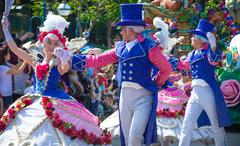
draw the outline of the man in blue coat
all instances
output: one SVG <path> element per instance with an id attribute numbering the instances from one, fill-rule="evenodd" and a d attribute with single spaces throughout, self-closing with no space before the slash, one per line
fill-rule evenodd
<path id="1" fill-rule="evenodd" d="M 114 49 L 109 50 L 98 56 L 94 56 L 72 55 L 72 69 L 79 70 L 90 67 L 99 67 L 118 62 L 117 78 L 120 90 L 119 107 L 120 122 L 121 134 L 120 134 L 122 146 L 141 146 L 144 144 L 148 146 L 153 143 L 157 142 L 156 112 L 157 104 L 157 89 L 164 84 L 172 70 L 171 66 L 165 57 L 161 52 L 161 48 L 151 39 L 143 36 L 146 24 L 142 19 L 142 4 L 121 4 L 121 21 L 114 25 L 121 27 L 121 34 L 124 40 L 116 42 Z M 152 80 L 152 70 L 155 65 L 159 70 L 155 77 Z M 60 59 L 63 53 L 63 49 L 57 51 L 59 55 L 55 55 Z"/>
<path id="2" fill-rule="evenodd" d="M 212 130 L 214 135 L 215 145 L 218 146 L 226 146 L 225 134 L 223 126 L 228 126 L 232 123 L 223 97 L 220 89 L 215 78 L 215 67 L 217 63 L 221 60 L 221 55 L 220 51 L 216 47 L 216 39 L 212 32 L 215 26 L 207 21 L 203 20 L 200 20 L 197 29 L 191 31 L 192 35 L 193 35 L 191 39 L 194 50 L 188 54 L 188 59 L 190 64 L 192 76 L 192 89 L 191 96 L 188 102 L 181 132 L 179 146 L 190 146 L 191 141 L 192 131 L 196 123 L 198 122 L 198 126 L 211 125 Z"/>

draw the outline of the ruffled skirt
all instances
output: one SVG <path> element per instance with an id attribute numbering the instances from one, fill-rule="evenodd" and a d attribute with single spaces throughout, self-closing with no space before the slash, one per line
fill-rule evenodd
<path id="1" fill-rule="evenodd" d="M 66 100 L 48 97 L 35 96 L 31 95 L 28 95 L 21 98 L 14 103 L 6 112 L 1 119 L 0 124 L 0 129 L 1 133 L 0 138 L 0 146 L 19 146 L 31 145 L 42 146 L 76 146 L 99 145 L 109 145 L 111 142 L 111 135 L 108 133 L 103 133 L 101 129 L 98 126 L 98 118 L 92 114 L 79 103 L 75 100 Z"/>

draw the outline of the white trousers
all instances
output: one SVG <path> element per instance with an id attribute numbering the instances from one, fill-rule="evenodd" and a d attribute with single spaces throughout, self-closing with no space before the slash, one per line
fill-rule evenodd
<path id="1" fill-rule="evenodd" d="M 209 118 L 214 136 L 215 145 L 218 146 L 226 146 L 225 139 L 225 134 L 224 129 L 219 127 L 218 122 L 216 110 L 216 106 L 214 94 L 210 86 L 196 86 L 198 85 L 194 86 L 192 92 L 191 91 L 191 96 L 189 100 L 187 105 L 184 119 L 180 137 L 179 146 L 190 146 L 192 135 L 193 128 L 194 128 L 197 122 L 197 120 L 203 110 L 206 112 Z"/>
<path id="2" fill-rule="evenodd" d="M 149 118 L 150 113 L 152 108 L 152 101 L 153 103 L 152 93 L 144 88 L 138 89 L 133 88 L 129 87 L 125 87 L 121 89 L 120 106 L 119 108 L 120 112 L 120 117 L 121 125 L 126 146 L 141 146 L 143 145 L 144 137 L 143 135 L 145 131 Z"/>

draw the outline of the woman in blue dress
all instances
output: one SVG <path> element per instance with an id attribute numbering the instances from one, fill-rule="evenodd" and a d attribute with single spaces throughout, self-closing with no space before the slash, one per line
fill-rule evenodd
<path id="1" fill-rule="evenodd" d="M 45 56 L 43 60 L 40 61 L 35 59 L 32 55 L 25 52 L 16 46 L 15 42 L 14 42 L 8 29 L 8 23 L 7 16 L 3 15 L 2 23 L 4 34 L 8 45 L 12 52 L 13 52 L 20 58 L 32 66 L 35 70 L 34 89 L 32 93 L 23 96 L 10 106 L 0 120 L 0 146 L 13 145 L 13 146 L 22 145 L 52 146 L 67 145 L 85 146 L 86 145 L 107 145 L 111 143 L 111 135 L 108 133 L 104 134 L 98 126 L 98 118 L 92 114 L 79 103 L 63 91 L 58 88 L 58 82 L 60 77 L 69 70 L 69 63 L 66 55 L 59 59 L 56 59 L 54 50 L 58 47 L 65 48 L 66 38 L 62 35 L 64 30 L 69 24 L 63 17 L 51 14 L 50 13 L 44 23 L 44 27 L 40 30 L 39 43 L 43 50 Z"/>

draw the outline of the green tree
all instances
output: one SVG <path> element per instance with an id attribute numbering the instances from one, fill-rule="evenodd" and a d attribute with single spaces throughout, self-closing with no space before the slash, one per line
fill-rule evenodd
<path id="1" fill-rule="evenodd" d="M 102 23 L 103 23 L 107 25 L 107 33 L 106 38 L 108 42 L 107 43 L 107 47 L 111 47 L 112 40 L 111 35 L 112 37 L 112 24 L 119 20 L 119 16 L 120 16 L 119 12 L 119 8 L 121 3 L 135 3 L 138 1 L 136 0 L 80 0 L 82 1 L 76 0 L 72 0 L 74 1 L 69 2 L 70 5 L 73 9 L 73 13 L 77 13 L 77 20 L 78 24 L 80 27 L 81 20 L 87 22 L 89 22 L 88 28 L 79 27 L 79 30 L 79 31 L 81 35 L 83 31 L 86 31 L 91 32 L 94 26 L 95 27 L 97 22 Z"/>
<path id="2" fill-rule="evenodd" d="M 91 32 L 94 26 L 99 22 L 104 23 L 106 24 L 108 29 L 107 34 L 108 46 L 110 47 L 111 46 L 112 38 L 111 39 L 112 33 L 112 24 L 118 21 L 119 19 L 120 13 L 119 8 L 121 3 L 136 3 L 139 1 L 137 0 L 74 0 L 70 0 L 66 2 L 70 5 L 72 9 L 71 13 L 73 13 L 77 14 L 77 22 L 78 26 L 82 26 L 83 27 L 78 27 L 79 29 L 79 34 L 81 34 L 85 31 Z M 42 0 L 34 0 L 32 9 L 33 11 L 33 15 L 38 15 L 42 16 Z M 51 3 L 53 4 L 52 7 L 53 10 L 56 10 L 61 1 L 55 0 L 51 0 L 50 2 L 47 0 L 48 3 L 47 6 Z"/>

